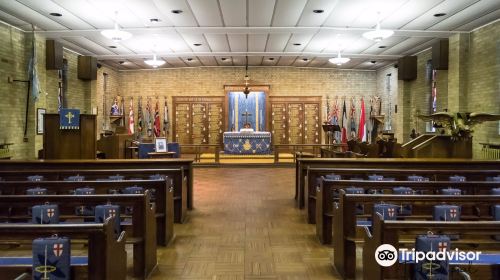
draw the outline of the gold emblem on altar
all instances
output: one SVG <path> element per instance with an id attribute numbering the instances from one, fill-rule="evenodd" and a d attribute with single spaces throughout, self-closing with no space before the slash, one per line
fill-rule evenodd
<path id="1" fill-rule="evenodd" d="M 249 140 L 247 139 L 243 145 L 243 149 L 246 151 L 250 150 L 251 149 L 251 145 Z"/>

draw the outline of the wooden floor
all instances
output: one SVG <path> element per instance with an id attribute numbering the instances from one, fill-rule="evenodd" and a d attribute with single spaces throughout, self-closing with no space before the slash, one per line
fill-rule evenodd
<path id="1" fill-rule="evenodd" d="M 176 238 L 171 246 L 158 249 L 159 270 L 151 279 L 308 279 L 338 279 L 331 265 L 332 248 L 322 245 L 315 239 L 314 226 L 306 224 L 303 213 L 294 207 L 294 180 L 295 172 L 293 168 L 211 168 L 205 169 L 195 168 L 194 200 L 196 209 L 189 213 L 190 219 L 184 224 L 175 226 Z"/>

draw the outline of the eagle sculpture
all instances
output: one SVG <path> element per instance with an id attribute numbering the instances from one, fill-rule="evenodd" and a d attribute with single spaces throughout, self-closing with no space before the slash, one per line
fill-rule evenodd
<path id="1" fill-rule="evenodd" d="M 480 123 L 488 121 L 496 121 L 500 120 L 500 114 L 478 113 L 460 113 L 439 112 L 429 115 L 419 115 L 419 117 L 425 121 L 431 121 L 434 123 L 434 127 L 441 127 L 449 131 L 451 135 L 454 140 L 465 140 L 471 138 L 473 130 L 473 126 Z"/>

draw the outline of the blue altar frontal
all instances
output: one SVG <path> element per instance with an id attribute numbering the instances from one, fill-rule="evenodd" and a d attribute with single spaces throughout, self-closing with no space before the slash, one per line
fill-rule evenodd
<path id="1" fill-rule="evenodd" d="M 223 137 L 224 149 L 224 153 L 229 154 L 270 154 L 271 150 L 271 132 L 224 132 Z"/>

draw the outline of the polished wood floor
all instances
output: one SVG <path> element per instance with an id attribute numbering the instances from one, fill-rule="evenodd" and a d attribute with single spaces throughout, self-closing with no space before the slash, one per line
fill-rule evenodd
<path id="1" fill-rule="evenodd" d="M 332 248 L 320 244 L 316 239 L 314 226 L 306 224 L 303 212 L 294 207 L 294 168 L 196 168 L 194 176 L 195 211 L 189 212 L 190 219 L 184 224 L 175 226 L 176 239 L 169 247 L 158 249 L 159 271 L 154 274 L 152 279 L 275 279 L 338 279 L 337 274 L 331 266 Z"/>

